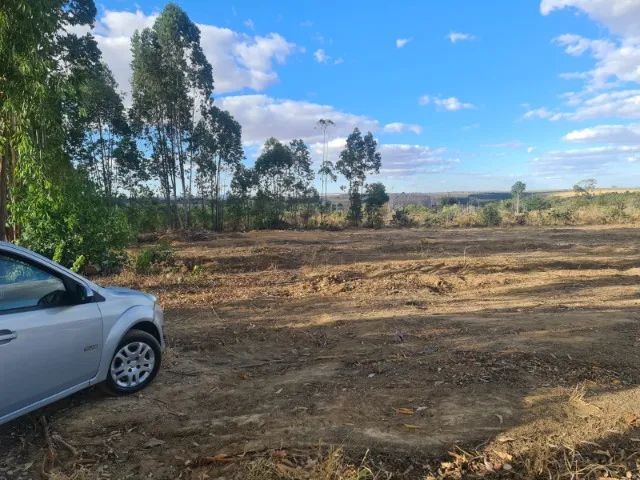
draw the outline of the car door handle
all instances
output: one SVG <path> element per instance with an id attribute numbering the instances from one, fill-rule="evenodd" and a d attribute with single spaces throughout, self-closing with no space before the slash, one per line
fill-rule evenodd
<path id="1" fill-rule="evenodd" d="M 17 333 L 9 330 L 0 330 L 0 345 L 2 345 L 8 343 L 13 340 L 17 338 Z"/>

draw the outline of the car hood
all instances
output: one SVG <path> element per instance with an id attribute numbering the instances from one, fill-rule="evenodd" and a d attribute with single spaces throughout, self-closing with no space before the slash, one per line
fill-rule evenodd
<path id="1" fill-rule="evenodd" d="M 131 297 L 144 298 L 153 303 L 157 301 L 156 297 L 150 294 L 136 290 L 124 287 L 102 287 L 102 291 L 108 295 L 112 297 L 130 298 Z"/>

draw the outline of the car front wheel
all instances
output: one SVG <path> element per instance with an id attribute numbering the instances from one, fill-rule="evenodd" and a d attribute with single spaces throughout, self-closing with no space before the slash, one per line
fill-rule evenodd
<path id="1" fill-rule="evenodd" d="M 154 337 L 146 332 L 138 330 L 131 330 L 121 340 L 111 361 L 109 372 L 105 385 L 110 392 L 121 395 L 134 393 L 146 387 L 155 378 L 160 366 L 162 353 L 160 345 Z"/>

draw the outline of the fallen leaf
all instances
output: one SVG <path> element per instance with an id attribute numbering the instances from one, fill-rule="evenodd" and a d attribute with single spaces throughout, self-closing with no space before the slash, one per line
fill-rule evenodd
<path id="1" fill-rule="evenodd" d="M 412 415 L 415 413 L 413 409 L 401 407 L 397 409 L 398 414 L 407 415 Z"/>
<path id="2" fill-rule="evenodd" d="M 145 448 L 151 448 L 165 444 L 165 442 L 161 440 L 156 438 L 153 438 L 151 439 L 142 446 Z"/>
<path id="3" fill-rule="evenodd" d="M 419 429 L 422 427 L 416 426 L 418 425 L 408 424 L 403 424 L 404 427 L 410 429 Z"/>

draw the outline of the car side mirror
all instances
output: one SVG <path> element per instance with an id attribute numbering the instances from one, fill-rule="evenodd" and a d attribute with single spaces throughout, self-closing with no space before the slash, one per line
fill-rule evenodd
<path id="1" fill-rule="evenodd" d="M 94 294 L 94 292 L 90 289 L 84 285 L 78 282 L 72 281 L 70 287 L 70 294 L 72 298 L 73 303 L 81 304 L 85 303 L 90 302 Z"/>

